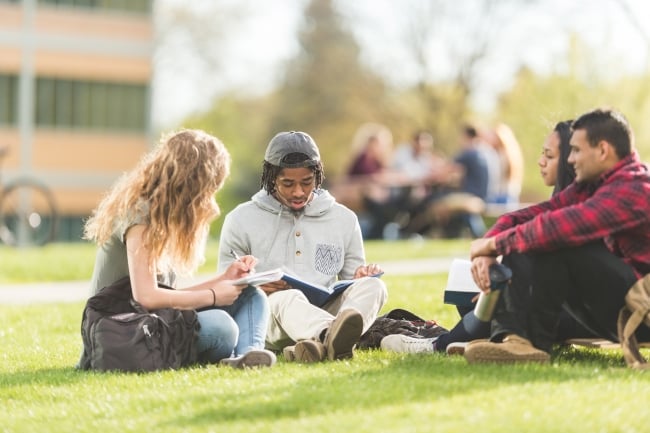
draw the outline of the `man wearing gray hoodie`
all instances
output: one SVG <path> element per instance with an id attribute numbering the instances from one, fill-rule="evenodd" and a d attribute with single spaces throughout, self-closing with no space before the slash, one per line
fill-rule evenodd
<path id="1" fill-rule="evenodd" d="M 365 263 L 365 255 L 360 226 L 354 212 L 337 202 L 329 192 L 320 188 L 324 177 L 323 167 L 317 145 L 309 135 L 303 132 L 279 132 L 269 143 L 265 155 L 260 190 L 249 201 L 239 205 L 225 217 L 220 239 L 218 269 L 225 269 L 240 254 L 258 256 L 257 272 L 279 268 L 305 281 L 328 287 L 341 278 L 355 280 L 344 292 L 320 306 L 312 305 L 303 293 L 283 280 L 260 286 L 269 296 L 271 317 L 266 338 L 267 348 L 274 350 L 283 350 L 286 359 L 301 362 L 317 362 L 327 358 L 331 360 L 350 358 L 361 335 L 371 326 L 387 299 L 387 292 L 384 282 L 372 276 L 382 272 L 379 266 Z"/>

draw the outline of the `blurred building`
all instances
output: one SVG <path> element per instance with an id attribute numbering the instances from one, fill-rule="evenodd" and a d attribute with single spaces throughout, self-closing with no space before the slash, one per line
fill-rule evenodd
<path id="1" fill-rule="evenodd" d="M 83 222 L 116 178 L 133 166 L 150 145 L 150 84 L 152 75 L 153 29 L 151 0 L 0 0 L 0 146 L 9 146 L 9 156 L 1 163 L 2 177 L 4 183 L 18 176 L 33 176 L 53 189 L 61 218 L 57 238 L 61 240 L 79 240 Z"/>

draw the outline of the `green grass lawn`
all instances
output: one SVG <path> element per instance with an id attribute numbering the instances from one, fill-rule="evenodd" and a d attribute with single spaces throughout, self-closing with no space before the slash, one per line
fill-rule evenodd
<path id="1" fill-rule="evenodd" d="M 352 360 L 307 365 L 279 362 L 273 369 L 242 370 L 210 366 L 147 374 L 107 374 L 80 372 L 73 368 L 80 350 L 79 330 L 82 302 L 23 306 L 0 305 L 0 432 L 300 432 L 611 432 L 648 432 L 644 417 L 650 375 L 626 368 L 619 350 L 558 349 L 550 365 L 484 366 L 468 365 L 463 358 L 440 355 L 402 355 L 360 350 Z M 402 307 L 451 327 L 458 318 L 453 307 L 441 303 L 446 274 L 402 276 L 386 274 L 383 278 L 389 288 L 389 302 L 383 310 Z M 423 257 L 456 251 L 464 255 L 466 243 L 432 243 L 423 254 L 420 248 L 408 243 L 368 245 L 368 254 L 372 261 L 400 257 Z M 92 247 L 83 254 L 81 247 L 57 245 L 40 252 L 62 262 L 89 254 L 92 269 Z M 44 260 L 36 250 L 29 253 L 36 262 Z M 0 248 L 0 262 L 4 268 L 6 252 Z"/>
<path id="2" fill-rule="evenodd" d="M 16 249 L 0 244 L 0 283 L 16 283 L 27 282 L 89 280 L 92 274 L 94 264 L 96 248 L 92 243 L 61 243 L 49 244 L 43 247 Z M 366 243 L 367 257 L 369 262 L 380 263 L 384 261 L 415 258 L 461 256 L 466 256 L 469 250 L 469 242 L 465 240 L 439 240 L 405 241 L 392 242 L 370 241 Z M 197 271 L 201 273 L 212 272 L 216 269 L 218 252 L 218 242 L 210 241 L 207 246 L 205 264 Z"/>

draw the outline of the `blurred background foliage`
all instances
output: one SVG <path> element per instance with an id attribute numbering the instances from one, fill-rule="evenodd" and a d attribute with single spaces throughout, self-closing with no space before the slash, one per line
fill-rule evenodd
<path id="1" fill-rule="evenodd" d="M 568 34 L 570 46 L 560 68 L 550 68 L 551 72 L 543 74 L 526 67 L 519 70 L 511 87 L 501 94 L 493 110 L 486 114 L 472 109 L 472 96 L 481 85 L 492 43 L 504 21 L 516 16 L 518 8 L 529 6 L 535 0 L 479 0 L 472 2 L 481 8 L 482 26 L 474 26 L 462 41 L 449 40 L 457 72 L 449 79 L 432 81 L 426 73 L 435 59 L 427 58 L 424 43 L 438 28 L 436 24 L 454 19 L 447 2 L 433 1 L 414 12 L 405 49 L 421 67 L 420 77 L 413 85 L 400 87 L 392 85 L 364 63 L 360 47 L 349 27 L 354 24 L 341 15 L 332 0 L 311 0 L 306 3 L 303 23 L 298 35 L 301 50 L 286 65 L 282 79 L 274 90 L 262 96 L 245 96 L 240 92 L 221 93 L 212 103 L 211 108 L 184 119 L 181 126 L 202 128 L 221 138 L 230 150 L 233 158 L 232 175 L 218 199 L 224 214 L 258 190 L 264 149 L 272 135 L 283 130 L 302 130 L 311 134 L 320 146 L 328 180 L 336 179 L 345 169 L 351 157 L 351 142 L 358 127 L 365 122 L 376 122 L 390 127 L 396 144 L 407 141 L 416 129 L 428 129 L 434 134 L 436 151 L 449 156 L 456 153 L 459 127 L 469 121 L 480 127 L 491 127 L 497 122 L 504 122 L 513 129 L 522 147 L 526 164 L 522 201 L 537 201 L 547 197 L 549 192 L 538 179 L 537 159 L 544 139 L 557 121 L 572 118 L 597 106 L 610 106 L 624 112 L 636 132 L 638 150 L 643 160 L 650 159 L 650 126 L 645 120 L 650 118 L 650 67 L 638 76 L 612 76 L 608 72 L 616 67 L 617 58 L 595 63 L 592 50 L 575 34 Z M 215 233 L 220 229 L 220 220 L 215 223 Z"/>

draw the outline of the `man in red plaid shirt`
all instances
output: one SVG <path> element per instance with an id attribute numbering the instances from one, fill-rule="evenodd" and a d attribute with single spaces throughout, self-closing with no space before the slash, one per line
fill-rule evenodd
<path id="1" fill-rule="evenodd" d="M 502 295 L 492 320 L 492 335 L 489 342 L 477 341 L 469 344 L 465 351 L 465 358 L 470 362 L 548 362 L 559 314 L 563 307 L 578 321 L 599 337 L 616 341 L 618 312 L 624 304 L 624 296 L 636 280 L 650 271 L 650 172 L 635 152 L 631 128 L 622 114 L 612 110 L 596 109 L 581 116 L 573 123 L 569 163 L 575 167 L 576 179 L 573 184 L 547 201 L 500 217 L 483 238 L 473 241 L 470 250 L 473 278 L 482 291 L 489 291 L 488 267 L 500 256 L 513 269 L 513 279 Z M 639 337 L 647 341 L 650 330 L 642 326 Z"/>

